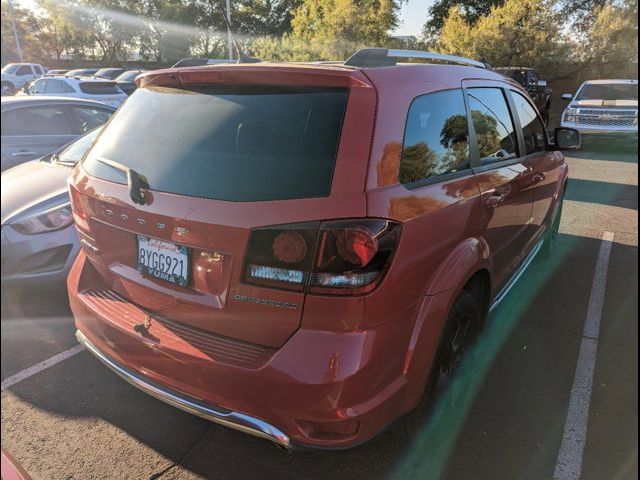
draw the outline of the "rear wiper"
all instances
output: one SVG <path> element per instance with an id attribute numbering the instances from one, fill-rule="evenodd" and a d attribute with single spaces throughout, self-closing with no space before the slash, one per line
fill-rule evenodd
<path id="1" fill-rule="evenodd" d="M 149 189 L 148 179 L 134 170 L 118 162 L 103 158 L 97 158 L 97 161 L 113 168 L 125 174 L 127 178 L 127 183 L 132 201 L 137 204 L 143 205 L 147 203 L 147 196 L 144 189 Z"/>

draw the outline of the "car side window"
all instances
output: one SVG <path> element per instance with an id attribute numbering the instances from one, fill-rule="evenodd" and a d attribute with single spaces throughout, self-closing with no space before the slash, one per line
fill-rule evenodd
<path id="1" fill-rule="evenodd" d="M 33 68 L 35 71 L 35 73 L 41 75 L 43 73 L 41 67 L 37 65 L 34 65 Z"/>
<path id="2" fill-rule="evenodd" d="M 547 141 L 545 128 L 542 121 L 529 101 L 520 92 L 512 91 L 512 95 L 520 122 L 522 128 L 525 144 L 526 155 L 528 155 L 546 150 L 546 145 Z"/>
<path id="3" fill-rule="evenodd" d="M 25 135 L 29 136 L 34 135 L 72 135 L 73 131 L 63 106 L 48 106 L 44 107 L 40 107 L 18 108 L 3 112 L 2 121 L 2 135 Z"/>
<path id="4" fill-rule="evenodd" d="M 462 89 L 437 92 L 423 95 L 414 99 L 409 109 L 405 131 L 403 148 L 398 177 L 400 183 L 409 184 L 437 176 L 462 170 L 469 168 L 469 144 L 467 116 Z"/>
<path id="5" fill-rule="evenodd" d="M 63 80 L 49 79 L 47 84 L 46 91 L 48 93 L 54 94 L 71 93 L 75 93 L 75 90 Z"/>
<path id="6" fill-rule="evenodd" d="M 76 132 L 85 133 L 103 124 L 108 120 L 112 113 L 111 111 L 105 109 L 90 107 L 78 107 L 74 106 L 70 108 L 74 122 L 76 125 Z"/>
<path id="7" fill-rule="evenodd" d="M 31 68 L 32 67 L 27 65 L 23 65 L 19 67 L 15 75 L 19 76 L 22 75 L 29 75 L 33 73 Z"/>
<path id="8" fill-rule="evenodd" d="M 467 92 L 469 105 L 481 159 L 483 165 L 518 157 L 517 140 L 514 125 L 504 92 L 499 88 L 469 88 Z"/>
<path id="9" fill-rule="evenodd" d="M 39 79 L 32 83 L 28 86 L 28 90 L 29 94 L 40 94 L 45 93 L 47 86 L 47 84 L 48 80 L 44 79 Z"/>

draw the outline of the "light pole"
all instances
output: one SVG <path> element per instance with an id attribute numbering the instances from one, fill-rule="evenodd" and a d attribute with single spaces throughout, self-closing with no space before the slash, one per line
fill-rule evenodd
<path id="1" fill-rule="evenodd" d="M 228 55 L 230 60 L 233 60 L 233 49 L 232 44 L 233 42 L 231 28 L 231 21 L 230 0 L 226 0 L 226 14 L 228 22 L 227 25 L 227 37 Z"/>
<path id="2" fill-rule="evenodd" d="M 23 55 L 16 26 L 12 2 L 11 0 L 8 0 L 9 12 L 11 17 L 12 27 L 16 45 L 18 56 L 21 63 L 23 62 Z"/>

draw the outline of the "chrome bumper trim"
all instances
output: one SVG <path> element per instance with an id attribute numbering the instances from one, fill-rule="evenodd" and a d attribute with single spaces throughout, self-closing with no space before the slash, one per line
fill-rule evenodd
<path id="1" fill-rule="evenodd" d="M 258 437 L 269 440 L 289 450 L 293 448 L 289 437 L 277 428 L 261 420 L 239 412 L 228 411 L 200 403 L 195 400 L 190 399 L 170 390 L 162 388 L 127 370 L 112 360 L 89 341 L 80 330 L 76 330 L 76 337 L 83 346 L 109 368 L 129 383 L 150 395 L 166 403 L 182 410 L 218 424 Z"/>

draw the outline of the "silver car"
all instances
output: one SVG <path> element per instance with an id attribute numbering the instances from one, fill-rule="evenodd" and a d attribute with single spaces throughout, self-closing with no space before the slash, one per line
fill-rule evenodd
<path id="1" fill-rule="evenodd" d="M 116 108 L 95 101 L 79 99 L 42 96 L 16 96 L 14 97 L 2 97 L 1 104 L 1 171 L 27 161 L 39 158 L 52 152 L 87 132 L 105 123 Z"/>
<path id="2" fill-rule="evenodd" d="M 56 287 L 63 286 L 70 268 L 79 250 L 79 243 L 69 202 L 67 180 L 75 165 L 90 146 L 100 131 L 101 126 L 83 136 L 57 153 L 51 154 L 40 160 L 29 161 L 1 174 L 1 220 L 2 226 L 1 255 L 2 266 L 1 273 L 2 287 L 21 288 L 28 287 Z"/>

